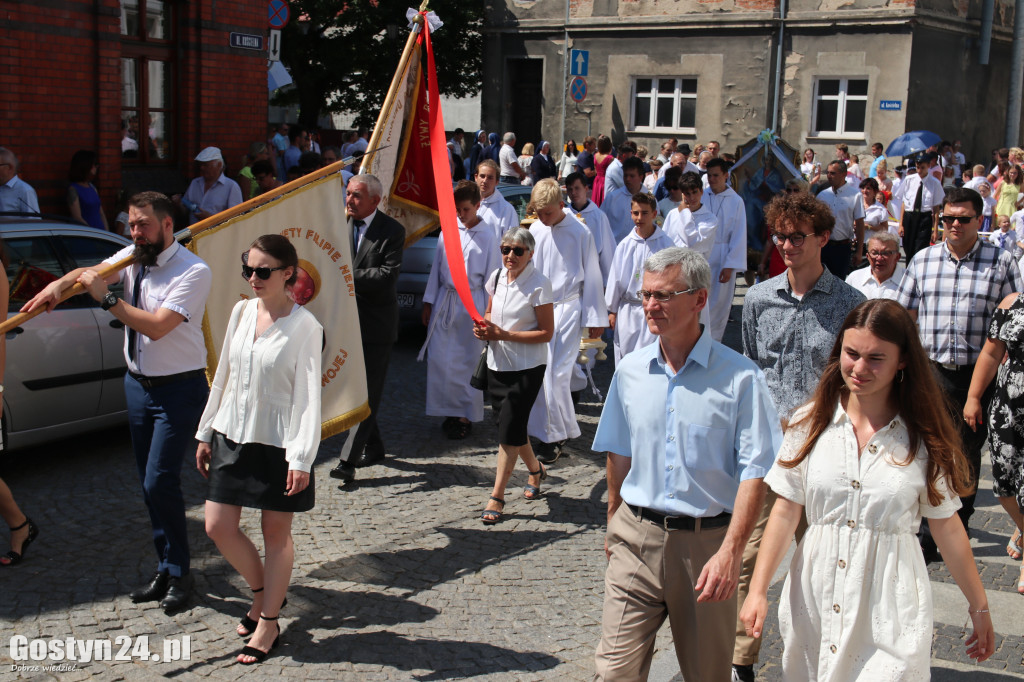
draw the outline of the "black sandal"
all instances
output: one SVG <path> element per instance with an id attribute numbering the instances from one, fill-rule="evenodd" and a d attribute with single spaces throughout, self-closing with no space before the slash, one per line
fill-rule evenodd
<path id="1" fill-rule="evenodd" d="M 447 432 L 448 438 L 454 440 L 458 440 L 465 439 L 472 430 L 472 422 L 464 422 L 458 419 L 456 419 Z"/>
<path id="2" fill-rule="evenodd" d="M 524 488 L 523 494 L 525 499 L 532 501 L 541 498 L 541 490 L 540 486 L 535 486 L 528 484 Z M 547 470 L 543 465 L 539 463 L 540 467 L 539 471 L 527 471 L 530 476 L 540 475 L 540 479 L 541 481 L 545 480 L 548 476 Z"/>
<path id="3" fill-rule="evenodd" d="M 257 621 L 254 620 L 248 617 L 247 612 L 239 622 L 235 632 L 241 637 L 248 637 L 253 633 L 257 626 Z M 254 594 L 264 591 L 263 587 L 251 590 Z M 287 604 L 287 596 L 281 603 L 281 608 L 284 608 Z M 247 632 L 243 633 L 237 628 L 244 628 Z"/>
<path id="4" fill-rule="evenodd" d="M 266 651 L 246 645 L 242 650 L 239 655 L 252 657 L 256 660 L 250 662 L 235 660 L 244 665 L 250 665 L 262 663 L 278 645 L 280 640 L 280 628 L 277 624 L 277 635 L 270 648 Z M 279 617 L 266 617 L 261 614 L 259 619 L 269 621 L 277 621 Z"/>
<path id="5" fill-rule="evenodd" d="M 28 535 L 22 543 L 20 552 L 16 552 L 12 549 L 2 556 L 0 556 L 0 566 L 12 566 L 20 564 L 28 547 L 37 537 L 39 533 L 38 529 L 32 521 L 26 515 L 26 521 L 16 527 L 9 528 L 12 534 L 28 526 L 29 530 Z"/>
<path id="6" fill-rule="evenodd" d="M 503 509 L 505 505 L 505 500 L 492 496 L 488 499 L 500 503 L 501 507 L 501 510 L 492 510 L 484 509 L 481 514 L 481 520 L 486 525 L 493 525 L 499 522 L 503 516 Z"/>

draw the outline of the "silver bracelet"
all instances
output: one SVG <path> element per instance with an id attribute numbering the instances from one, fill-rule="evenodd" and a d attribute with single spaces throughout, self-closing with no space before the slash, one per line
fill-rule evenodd
<path id="1" fill-rule="evenodd" d="M 968 614 L 973 614 L 978 613 L 976 614 L 985 613 L 990 613 L 990 609 L 981 609 L 979 610 L 975 610 L 973 611 L 969 610 Z"/>

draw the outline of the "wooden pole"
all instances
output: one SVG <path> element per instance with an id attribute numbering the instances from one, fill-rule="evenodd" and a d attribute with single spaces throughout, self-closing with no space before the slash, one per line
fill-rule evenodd
<path id="1" fill-rule="evenodd" d="M 372 151 L 364 155 L 363 163 L 365 164 L 368 158 L 372 159 L 382 136 L 385 121 L 396 99 L 403 80 L 403 77 L 416 44 L 418 31 L 411 30 L 389 89 L 367 146 Z M 418 14 L 412 21 L 419 25 L 423 25 L 423 16 Z M 428 0 L 424 0 L 420 6 L 419 11 L 425 11 L 428 5 Z"/>

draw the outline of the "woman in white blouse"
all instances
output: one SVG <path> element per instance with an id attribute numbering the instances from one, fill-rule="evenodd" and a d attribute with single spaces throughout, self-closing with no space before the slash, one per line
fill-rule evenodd
<path id="1" fill-rule="evenodd" d="M 780 599 L 779 621 L 784 643 L 783 678 L 789 680 L 929 680 L 933 619 L 929 577 L 916 532 L 924 516 L 950 573 L 966 597 L 973 633 L 966 642 L 968 656 L 982 662 L 994 653 L 994 633 L 985 591 L 980 581 L 968 539 L 956 511 L 969 487 L 969 469 L 957 434 L 910 315 L 895 301 L 875 298 L 862 304 L 847 315 L 812 401 L 798 410 L 789 426 L 777 461 L 764 480 L 778 495 L 763 538 L 746 601 L 739 614 L 749 636 L 760 637 L 767 609 L 767 590 L 803 513 L 809 528 L 797 547 Z"/>
<path id="2" fill-rule="evenodd" d="M 253 604 L 236 629 L 240 636 L 253 635 L 236 660 L 245 664 L 262 662 L 279 639 L 278 613 L 284 602 L 294 558 L 291 527 L 294 512 L 310 510 L 315 502 L 311 469 L 320 441 L 320 395 L 322 327 L 312 314 L 292 300 L 289 289 L 297 280 L 298 256 L 288 238 L 274 234 L 259 237 L 242 256 L 242 276 L 251 284 L 255 298 L 236 303 L 229 321 L 210 394 L 198 431 L 197 469 L 209 479 L 205 512 L 207 534 L 254 592 Z M 261 509 L 265 563 L 251 540 L 238 528 L 242 507 Z"/>
<path id="3" fill-rule="evenodd" d="M 495 484 L 490 498 L 480 518 L 487 525 L 498 523 L 503 516 L 505 489 L 518 458 L 523 458 L 530 478 L 524 489 L 524 497 L 531 501 L 540 498 L 540 483 L 548 475 L 533 453 L 527 433 L 529 415 L 543 383 L 547 354 L 547 345 L 554 333 L 554 309 L 551 283 L 531 262 L 535 246 L 534 236 L 526 229 L 517 226 L 503 236 L 500 246 L 504 268 L 490 274 L 485 285 L 490 298 L 484 320 L 474 328 L 475 337 L 489 342 L 487 359 L 488 373 L 487 389 L 492 397 L 493 407 L 498 413 L 499 449 Z"/>

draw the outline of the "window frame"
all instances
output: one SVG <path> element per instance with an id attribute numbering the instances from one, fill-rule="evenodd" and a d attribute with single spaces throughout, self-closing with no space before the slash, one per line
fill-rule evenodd
<path id="1" fill-rule="evenodd" d="M 865 139 L 868 126 L 868 108 L 867 104 L 870 98 L 870 78 L 866 76 L 816 76 L 813 81 L 811 123 L 812 137 L 836 139 L 852 139 L 856 140 Z M 865 102 L 862 131 L 846 131 L 847 103 L 851 101 Z M 822 130 L 819 118 L 819 102 L 823 100 L 837 102 L 836 120 L 835 124 L 838 129 Z M 839 81 L 839 91 L 837 95 L 820 95 L 820 86 L 823 81 Z M 865 85 L 865 95 L 849 95 L 850 82 L 863 81 Z"/>
<path id="2" fill-rule="evenodd" d="M 699 77 L 695 75 L 632 75 L 630 79 L 630 130 L 639 133 L 667 133 L 683 135 L 696 135 L 696 111 L 700 88 Z M 657 107 L 659 99 L 666 99 L 670 97 L 658 89 L 661 80 L 675 80 L 675 85 L 671 96 L 673 103 L 672 126 L 657 126 Z M 684 99 L 693 101 L 694 117 L 693 126 L 682 126 L 680 119 L 682 111 L 681 103 Z M 637 119 L 637 103 L 641 97 L 649 100 L 649 115 L 647 124 L 641 125 Z M 651 91 L 638 92 L 637 87 L 640 80 L 651 80 Z M 685 81 L 694 81 L 693 93 L 683 90 Z"/>
<path id="3" fill-rule="evenodd" d="M 129 165 L 175 165 L 177 157 L 177 142 L 176 128 L 178 121 L 177 92 L 178 66 L 175 51 L 177 4 L 168 0 L 164 0 L 166 15 L 166 37 L 161 39 L 149 37 L 147 33 L 147 7 L 149 0 L 138 0 L 138 31 L 134 36 L 121 32 L 121 60 L 134 59 L 134 73 L 136 89 L 136 100 L 134 106 L 126 106 L 123 102 L 124 84 L 124 64 L 122 60 L 120 73 L 121 101 L 119 105 L 119 115 L 124 122 L 126 112 L 133 112 L 138 122 L 138 148 L 136 157 L 121 156 L 122 162 Z M 151 152 L 143 134 L 144 122 L 149 120 L 149 114 L 162 114 L 165 120 L 164 137 L 168 144 L 168 152 L 164 158 Z M 150 84 L 150 62 L 162 62 L 169 73 L 165 107 L 154 107 L 149 104 Z"/>

